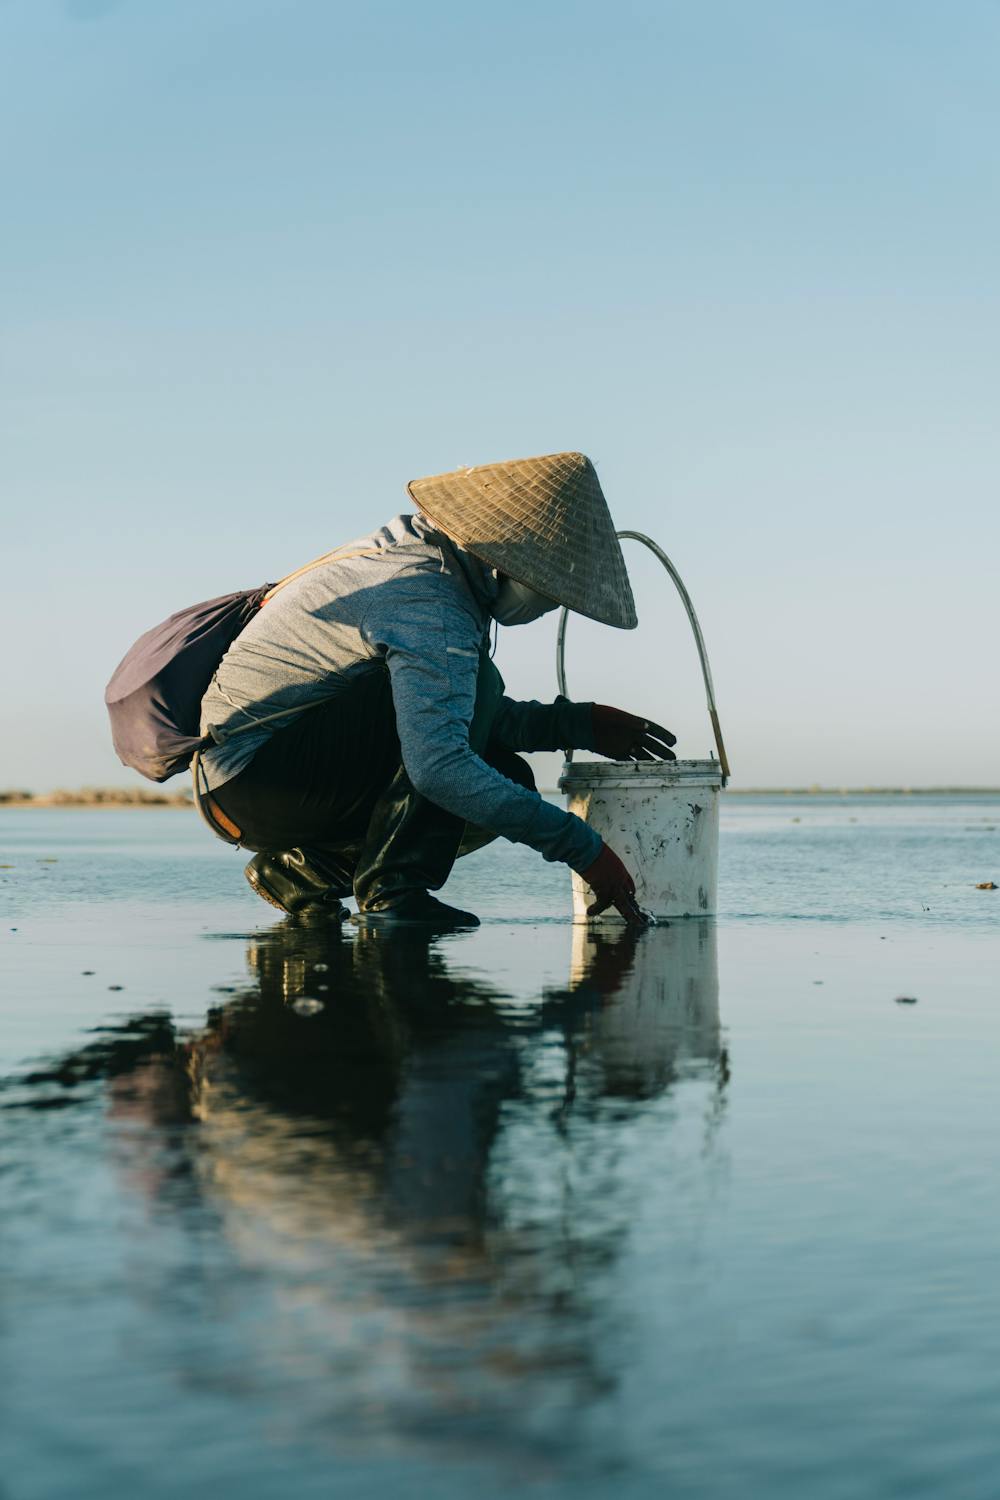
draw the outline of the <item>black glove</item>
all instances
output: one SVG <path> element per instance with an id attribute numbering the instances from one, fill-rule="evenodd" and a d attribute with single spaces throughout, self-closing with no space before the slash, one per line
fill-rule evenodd
<path id="1" fill-rule="evenodd" d="M 657 724 L 612 707 L 594 703 L 591 710 L 594 745 L 597 752 L 613 760 L 629 760 L 648 761 L 677 759 L 671 748 L 676 742 L 676 737 L 668 730 Z"/>
<path id="2" fill-rule="evenodd" d="M 618 856 L 606 844 L 602 844 L 600 853 L 595 861 L 581 874 L 581 878 L 592 888 L 597 899 L 587 910 L 587 916 L 598 916 L 612 904 L 631 925 L 647 926 L 647 919 L 635 901 L 635 885 L 632 877 Z"/>

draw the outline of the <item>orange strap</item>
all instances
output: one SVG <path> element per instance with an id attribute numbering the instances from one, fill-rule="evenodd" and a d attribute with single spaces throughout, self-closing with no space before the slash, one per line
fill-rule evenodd
<path id="1" fill-rule="evenodd" d="M 222 827 L 224 831 L 238 842 L 242 840 L 242 831 L 224 811 L 213 796 L 209 794 L 203 794 L 202 799 L 212 818 Z"/>

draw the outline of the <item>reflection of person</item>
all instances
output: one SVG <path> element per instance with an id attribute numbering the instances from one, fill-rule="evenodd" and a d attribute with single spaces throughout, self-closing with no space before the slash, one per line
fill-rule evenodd
<path id="1" fill-rule="evenodd" d="M 239 1118 L 250 1130 L 245 1139 L 251 1158 L 282 1170 L 280 1156 L 297 1121 L 323 1122 L 322 1139 L 337 1147 L 339 1171 L 363 1161 L 379 1180 L 384 1214 L 419 1223 L 461 1224 L 466 1238 L 478 1239 L 484 1214 L 486 1171 L 506 1104 L 529 1097 L 533 1039 L 546 1048 L 560 1035 L 566 1067 L 564 1110 L 604 1098 L 648 1100 L 668 1089 L 687 1060 L 722 1068 L 714 927 L 704 923 L 680 923 L 643 932 L 575 928 L 568 984 L 545 990 L 537 1012 L 510 1011 L 503 994 L 482 978 L 451 969 L 442 950 L 418 931 L 361 930 L 353 943 L 319 915 L 285 923 L 254 939 L 248 952 L 255 986 L 210 1012 L 207 1027 L 181 1041 L 163 1017 L 140 1018 L 39 1078 L 110 1076 L 116 1115 L 156 1122 Z"/>
<path id="2" fill-rule="evenodd" d="M 631 628 L 637 623 L 624 560 L 595 470 L 583 454 L 566 453 L 463 470 L 410 483 L 416 510 L 285 580 L 227 651 L 202 702 L 202 732 L 215 743 L 201 755 L 198 779 L 202 809 L 218 833 L 257 852 L 246 873 L 257 893 L 286 912 L 330 902 L 353 892 L 363 920 L 476 925 L 477 919 L 429 896 L 445 882 L 457 854 L 501 834 L 579 872 L 595 892 L 594 913 L 614 904 L 629 920 L 640 920 L 631 877 L 614 852 L 579 818 L 543 800 L 519 751 L 583 748 L 617 759 L 672 758 L 673 735 L 659 726 L 608 706 L 558 700 L 548 705 L 512 701 L 488 655 L 489 624 L 523 625 L 562 605 L 614 627 Z"/>
<path id="3" fill-rule="evenodd" d="M 683 1100 L 709 1121 L 719 1098 L 719 1036 L 712 925 L 697 922 L 643 931 L 575 931 L 568 981 L 530 1006 L 515 1004 L 490 981 L 449 963 L 448 948 L 419 931 L 362 929 L 351 943 L 323 916 L 282 923 L 251 940 L 251 985 L 225 997 L 197 1033 L 181 1039 L 162 1016 L 131 1022 L 37 1076 L 37 1093 L 107 1077 L 116 1164 L 134 1198 L 147 1198 L 181 1232 L 194 1225 L 198 1259 L 223 1268 L 228 1290 L 215 1315 L 251 1328 L 267 1370 L 315 1370 L 308 1397 L 328 1417 L 463 1441 L 471 1429 L 497 1442 L 536 1433 L 540 1410 L 577 1410 L 616 1378 L 606 1333 L 607 1277 L 631 1231 L 646 1179 L 622 1158 L 622 1141 L 633 1141 L 636 1115 L 698 1063 L 705 1088 Z M 552 928 L 560 950 L 570 934 Z"/>

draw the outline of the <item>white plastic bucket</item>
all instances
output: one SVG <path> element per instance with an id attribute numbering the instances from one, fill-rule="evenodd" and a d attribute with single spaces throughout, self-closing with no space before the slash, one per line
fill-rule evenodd
<path id="1" fill-rule="evenodd" d="M 720 764 L 712 759 L 670 762 L 574 762 L 566 764 L 558 787 L 567 795 L 569 809 L 589 824 L 619 856 L 635 878 L 638 905 L 656 917 L 711 916 L 717 911 L 719 799 L 723 779 Z M 586 907 L 594 902 L 593 893 L 579 875 L 573 874 L 574 921 L 586 921 Z M 621 921 L 613 909 L 603 915 Z"/>
<path id="2" fill-rule="evenodd" d="M 620 857 L 634 876 L 639 906 L 655 917 L 710 917 L 717 911 L 719 795 L 730 776 L 704 640 L 691 600 L 676 568 L 658 545 L 642 533 L 621 530 L 617 537 L 639 541 L 658 557 L 678 589 L 689 618 L 699 654 L 718 760 L 574 762 L 570 751 L 558 786 L 568 797 L 568 808 L 591 826 Z M 572 874 L 574 921 L 587 921 L 587 906 L 593 904 L 593 893 L 579 875 Z M 568 611 L 562 610 L 556 653 L 559 691 L 566 696 L 565 639 Z M 624 921 L 613 908 L 600 919 Z"/>

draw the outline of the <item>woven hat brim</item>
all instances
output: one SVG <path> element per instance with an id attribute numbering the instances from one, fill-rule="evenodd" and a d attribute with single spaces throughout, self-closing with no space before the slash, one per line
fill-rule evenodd
<path id="1" fill-rule="evenodd" d="M 413 500 L 428 519 L 477 558 L 555 602 L 596 621 L 616 628 L 633 629 L 638 622 L 625 561 L 609 510 L 593 466 L 582 453 L 566 453 L 460 470 L 411 482 L 407 488 Z"/>

